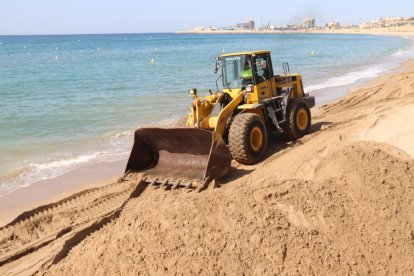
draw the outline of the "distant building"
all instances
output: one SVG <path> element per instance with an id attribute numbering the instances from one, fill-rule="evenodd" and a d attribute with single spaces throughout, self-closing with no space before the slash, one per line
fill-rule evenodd
<path id="1" fill-rule="evenodd" d="M 206 28 L 203 26 L 197 26 L 199 27 L 194 27 L 193 30 L 195 32 L 200 32 L 205 31 Z"/>
<path id="2" fill-rule="evenodd" d="M 236 28 L 240 30 L 254 30 L 255 26 L 255 23 L 253 19 L 251 18 L 247 21 L 249 22 L 243 23 L 238 23 L 236 24 Z"/>
<path id="3" fill-rule="evenodd" d="M 305 18 L 303 21 L 303 28 L 306 29 L 312 29 L 316 28 L 315 19 L 316 18 Z"/>
<path id="4" fill-rule="evenodd" d="M 236 26 L 237 29 L 246 30 L 248 29 L 248 23 L 237 23 Z"/>
<path id="5" fill-rule="evenodd" d="M 293 24 L 288 24 L 290 25 L 283 25 L 282 28 L 284 30 L 295 30 L 299 29 L 297 25 Z"/>
<path id="6" fill-rule="evenodd" d="M 329 22 L 325 25 L 325 28 L 330 29 L 340 29 L 341 27 L 340 23 L 336 21 L 333 20 Z"/>
<path id="7" fill-rule="evenodd" d="M 409 20 L 409 18 L 407 17 L 384 17 L 380 18 L 380 21 L 384 27 L 398 26 L 402 26 L 407 24 Z"/>
<path id="8" fill-rule="evenodd" d="M 413 20 L 407 17 L 381 17 L 380 19 L 374 20 L 369 21 L 363 24 L 359 25 L 359 28 L 363 29 L 372 28 L 393 27 L 398 26 L 411 25 L 413 24 Z"/>
<path id="9" fill-rule="evenodd" d="M 217 31 L 222 31 L 222 28 L 213 26 L 209 26 L 208 29 L 208 31 L 214 31 L 212 32 Z"/>
<path id="10" fill-rule="evenodd" d="M 254 30 L 255 28 L 255 23 L 253 19 L 251 18 L 249 18 L 248 24 L 249 26 L 249 30 Z"/>

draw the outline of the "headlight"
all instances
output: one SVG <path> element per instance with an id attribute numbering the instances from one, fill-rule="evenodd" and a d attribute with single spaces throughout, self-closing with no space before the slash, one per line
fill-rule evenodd
<path id="1" fill-rule="evenodd" d="M 249 93 L 251 93 L 253 89 L 252 86 L 253 85 L 248 85 L 246 88 L 246 92 Z"/>

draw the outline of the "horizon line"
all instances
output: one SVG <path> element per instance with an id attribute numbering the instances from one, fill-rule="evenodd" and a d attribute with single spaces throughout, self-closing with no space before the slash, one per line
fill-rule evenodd
<path id="1" fill-rule="evenodd" d="M 74 36 L 79 35 L 77 36 L 88 35 L 125 35 L 144 34 L 176 34 L 175 30 L 172 32 L 134 32 L 106 33 L 70 33 L 66 34 L 60 33 L 40 34 L 0 34 L 0 38 L 2 36 Z"/>

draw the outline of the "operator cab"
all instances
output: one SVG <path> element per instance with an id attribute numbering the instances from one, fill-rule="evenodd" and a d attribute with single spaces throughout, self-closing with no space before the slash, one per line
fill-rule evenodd
<path id="1" fill-rule="evenodd" d="M 236 53 L 238 54 L 225 55 L 221 56 L 223 83 L 223 89 L 245 89 L 247 85 L 256 85 L 272 78 L 273 76 L 273 72 L 270 53 L 269 51 L 258 51 L 258 52 Z"/>

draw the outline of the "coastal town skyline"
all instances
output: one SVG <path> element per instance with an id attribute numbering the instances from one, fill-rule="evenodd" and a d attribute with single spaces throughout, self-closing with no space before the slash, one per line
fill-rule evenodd
<path id="1" fill-rule="evenodd" d="M 331 20 L 325 23 L 320 24 L 315 17 L 307 17 L 302 19 L 302 23 L 296 24 L 288 24 L 276 25 L 272 24 L 270 19 L 264 24 L 262 19 L 259 27 L 255 20 L 251 17 L 246 21 L 237 23 L 227 26 L 198 26 L 194 27 L 190 30 L 182 31 L 177 31 L 180 33 L 193 32 L 197 33 L 212 32 L 210 33 L 219 32 L 257 32 L 280 31 L 304 31 L 331 30 L 354 29 L 368 29 L 379 28 L 398 27 L 410 25 L 414 25 L 414 17 L 393 16 L 391 17 L 382 17 L 357 24 L 345 25 L 340 22 L 335 20 Z"/>
<path id="2" fill-rule="evenodd" d="M 357 25 L 383 17 L 410 17 L 414 15 L 414 2 L 405 0 L 398 0 L 390 2 L 376 1 L 371 0 L 365 1 L 350 0 L 342 3 L 322 0 L 311 1 L 297 0 L 281 3 L 255 3 L 254 9 L 249 1 L 242 1 L 223 3 L 217 0 L 213 0 L 206 2 L 199 2 L 180 0 L 173 3 L 161 1 L 156 4 L 147 2 L 138 2 L 130 0 L 124 0 L 120 3 L 107 0 L 103 0 L 60 2 L 49 0 L 42 0 L 31 2 L 5 0 L 0 3 L 0 35 L 71 34 L 129 33 L 172 32 L 179 30 L 188 30 L 196 26 L 230 26 L 238 22 L 242 22 L 250 17 L 254 18 L 256 26 L 268 25 L 269 20 L 273 26 L 302 24 L 303 18 L 316 18 L 317 25 L 323 25 L 333 20 L 339 22 L 342 26 Z"/>

